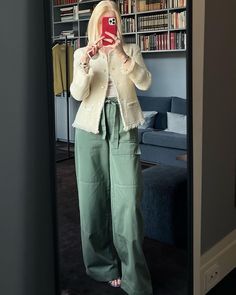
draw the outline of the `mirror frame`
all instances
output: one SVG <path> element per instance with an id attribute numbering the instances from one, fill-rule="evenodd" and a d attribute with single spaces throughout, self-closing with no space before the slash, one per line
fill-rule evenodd
<path id="1" fill-rule="evenodd" d="M 186 5 L 186 9 L 187 13 L 186 18 L 186 34 L 187 38 L 186 51 L 186 89 L 187 109 L 187 176 L 188 208 L 188 244 L 187 248 L 188 254 L 187 289 L 187 295 L 193 295 L 194 293 L 194 268 L 194 262 L 193 264 L 194 254 L 193 250 L 194 248 L 194 227 L 193 216 L 194 212 L 193 207 L 194 202 L 193 201 L 193 122 L 192 118 L 193 114 L 193 107 L 192 99 L 193 95 L 192 64 L 192 0 L 187 0 Z M 60 285 L 60 276 L 59 265 L 60 257 L 59 257 L 57 212 L 56 183 L 56 160 L 55 153 L 56 155 L 55 142 L 55 117 L 54 104 L 53 81 L 53 71 L 51 51 L 51 37 L 52 33 L 51 12 L 51 1 L 43 0 L 44 9 L 45 37 L 45 51 L 48 67 L 47 75 L 48 85 L 48 97 L 51 99 L 48 101 L 50 113 L 49 116 L 50 148 L 51 162 L 50 164 L 55 173 L 51 178 L 53 190 L 52 193 L 52 212 L 54 235 L 53 234 L 54 248 L 54 254 L 55 284 L 55 291 L 57 295 L 61 294 Z"/>

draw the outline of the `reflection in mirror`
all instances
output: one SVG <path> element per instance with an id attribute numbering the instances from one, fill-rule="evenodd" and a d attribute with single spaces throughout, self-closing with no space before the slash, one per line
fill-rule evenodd
<path id="1" fill-rule="evenodd" d="M 58 214 L 61 294 L 114 294 L 115 290 L 119 294 L 187 294 L 187 225 L 187 147 L 186 120 L 187 114 L 186 99 L 186 1 L 161 0 L 87 1 L 53 0 L 51 4 L 53 82 L 55 101 L 55 122 L 57 169 Z"/>

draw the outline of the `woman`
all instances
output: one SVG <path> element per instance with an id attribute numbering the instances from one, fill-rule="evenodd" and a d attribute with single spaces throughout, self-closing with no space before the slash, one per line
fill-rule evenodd
<path id="1" fill-rule="evenodd" d="M 142 175 L 140 159 L 140 151 L 138 139 L 138 125 L 144 122 L 143 114 L 139 104 L 135 90 L 135 86 L 143 90 L 148 89 L 151 83 L 151 74 L 146 67 L 143 61 L 139 46 L 135 44 L 124 44 L 121 32 L 121 19 L 116 2 L 111 1 L 101 1 L 95 7 L 88 24 L 88 33 L 89 45 L 77 49 L 74 54 L 74 70 L 73 79 L 70 89 L 72 96 L 77 100 L 82 101 L 72 126 L 75 127 L 75 163 L 79 200 L 82 249 L 86 273 L 98 281 L 107 281 L 113 287 L 120 287 L 130 295 L 153 295 L 150 273 L 142 250 L 143 234 L 143 221 L 140 206 L 142 191 Z M 107 33 L 111 38 L 101 37 L 101 21 L 103 16 L 115 17 L 117 22 L 117 36 L 108 32 Z M 101 40 L 104 39 L 113 44 L 108 46 L 103 46 Z M 94 56 L 90 59 L 86 53 L 92 49 Z"/>

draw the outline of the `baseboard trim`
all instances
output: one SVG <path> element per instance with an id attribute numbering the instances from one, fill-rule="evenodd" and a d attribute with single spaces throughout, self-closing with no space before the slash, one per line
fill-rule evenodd
<path id="1" fill-rule="evenodd" d="M 228 273 L 236 267 L 236 228 L 228 235 L 223 239 L 216 244 L 214 246 L 201 256 L 200 278 L 201 288 L 200 286 L 201 295 L 204 295 L 223 279 Z M 217 279 L 212 285 L 208 286 L 207 287 L 205 275 L 206 271 L 216 264 L 219 266 L 219 270 L 218 274 Z"/>

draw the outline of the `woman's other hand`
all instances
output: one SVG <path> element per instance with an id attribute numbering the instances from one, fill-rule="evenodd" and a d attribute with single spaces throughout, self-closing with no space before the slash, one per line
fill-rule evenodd
<path id="1" fill-rule="evenodd" d="M 87 53 L 91 50 L 92 50 L 92 55 L 96 55 L 98 51 L 102 46 L 101 42 L 100 41 L 105 37 L 103 36 L 99 38 L 93 43 L 94 44 L 88 45 L 86 47 L 85 52 L 82 56 L 81 58 L 81 62 L 86 63 L 88 63 L 90 59 L 90 58 Z"/>

